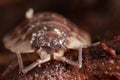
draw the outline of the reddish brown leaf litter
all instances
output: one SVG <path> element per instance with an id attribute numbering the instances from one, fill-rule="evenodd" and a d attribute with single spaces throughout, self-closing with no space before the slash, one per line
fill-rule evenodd
<path id="1" fill-rule="evenodd" d="M 7 80 L 120 80 L 120 48 L 120 36 L 117 36 L 111 40 L 105 41 L 101 41 L 101 44 L 95 47 L 85 48 L 83 50 L 83 66 L 79 71 L 78 68 L 72 66 L 65 63 L 54 61 L 54 60 L 47 63 L 41 65 L 41 67 L 37 67 L 31 71 L 26 74 L 20 74 L 18 73 L 18 69 L 15 69 L 12 73 L 8 75 Z M 107 46 L 116 51 L 116 57 L 113 58 L 112 56 L 105 51 L 102 47 L 102 43 L 105 43 Z M 77 51 L 69 50 L 71 51 L 65 52 L 69 54 L 65 55 L 66 56 L 73 60 L 77 60 L 77 54 L 76 56 Z"/>
<path id="2" fill-rule="evenodd" d="M 79 73 L 78 74 L 78 69 L 73 68 L 68 65 L 66 65 L 66 64 L 55 61 L 51 61 L 49 62 L 44 64 L 40 67 L 37 67 L 31 71 L 26 74 L 18 74 L 18 71 L 13 72 L 13 74 L 10 74 L 9 77 L 10 80 L 12 79 L 13 80 L 84 80 L 82 79 L 84 75 L 83 75 Z"/>
<path id="3" fill-rule="evenodd" d="M 85 49 L 84 54 L 84 56 L 85 60 L 84 58 L 85 63 L 84 61 L 85 66 L 83 67 L 85 67 L 85 71 L 88 78 L 88 80 L 119 80 L 120 78 L 120 58 L 119 53 L 120 55 L 119 51 L 120 51 L 119 45 L 120 47 L 120 37 L 118 37 L 120 36 L 116 37 L 113 39 L 109 41 L 103 41 L 99 46 L 90 48 L 89 49 Z M 116 52 L 116 57 L 113 58 L 110 54 L 105 51 L 104 50 L 102 47 L 102 43 L 105 43 L 108 47 L 113 48 Z"/>

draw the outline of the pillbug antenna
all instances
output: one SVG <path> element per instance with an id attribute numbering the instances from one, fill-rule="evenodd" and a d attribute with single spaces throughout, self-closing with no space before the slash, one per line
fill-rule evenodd
<path id="1" fill-rule="evenodd" d="M 102 43 L 99 42 L 95 42 L 97 43 L 87 44 L 89 45 L 84 45 L 82 46 L 86 48 L 87 47 L 93 47 L 98 45 Z"/>
<path id="2" fill-rule="evenodd" d="M 96 46 L 100 44 L 100 42 L 96 42 L 89 45 L 89 47 L 91 47 Z"/>

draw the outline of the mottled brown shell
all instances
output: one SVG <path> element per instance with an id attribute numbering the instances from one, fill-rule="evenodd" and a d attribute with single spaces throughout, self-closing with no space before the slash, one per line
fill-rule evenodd
<path id="1" fill-rule="evenodd" d="M 3 40 L 4 43 L 6 48 L 7 48 L 13 52 L 18 53 L 18 52 L 23 53 L 30 53 L 35 51 L 34 47 L 33 49 L 34 37 L 36 35 L 40 35 L 38 34 L 42 35 L 42 38 L 45 38 L 43 42 L 45 41 L 48 44 L 50 40 L 49 41 L 50 37 L 48 35 L 53 35 L 53 39 L 55 39 L 58 44 L 59 40 L 61 40 L 61 41 L 65 39 L 66 41 L 67 41 L 66 44 L 69 44 L 69 42 L 70 41 L 66 40 L 67 37 L 72 37 L 77 38 L 80 42 L 81 40 L 82 45 L 90 44 L 90 38 L 88 34 L 82 30 L 80 30 L 71 22 L 62 16 L 54 13 L 50 13 L 47 12 L 43 13 L 42 13 L 34 15 L 32 19 L 28 20 L 27 20 L 23 23 L 21 25 L 17 26 L 15 30 L 9 34 L 4 37 Z M 47 41 L 47 37 L 43 37 L 46 36 L 47 33 L 47 35 L 49 39 Z M 43 32 L 44 34 L 44 35 L 42 34 Z M 58 35 L 57 37 L 55 36 Z M 41 38 L 40 36 L 39 38 Z"/>

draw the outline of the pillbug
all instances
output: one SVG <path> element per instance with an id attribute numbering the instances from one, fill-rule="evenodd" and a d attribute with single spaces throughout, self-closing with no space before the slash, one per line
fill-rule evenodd
<path id="1" fill-rule="evenodd" d="M 26 18 L 27 18 L 25 22 L 18 26 L 16 28 L 14 31 L 4 37 L 3 40 L 4 43 L 6 48 L 15 53 L 16 53 L 20 70 L 22 73 L 26 73 L 38 65 L 41 64 L 45 63 L 51 60 L 52 59 L 59 61 L 65 62 L 73 66 L 80 68 L 82 67 L 82 48 L 91 45 L 91 41 L 90 37 L 88 33 L 80 29 L 73 23 L 67 19 L 60 15 L 55 13 L 47 12 L 40 13 L 33 15 L 33 9 L 30 9 L 30 10 L 26 12 Z M 38 59 L 34 62 L 26 67 L 23 66 L 23 63 L 21 55 L 23 52 L 23 54 L 32 53 L 32 54 L 34 53 L 38 54 L 40 58 Z M 73 61 L 65 57 L 64 56 L 64 52 L 69 49 L 74 49 L 79 50 L 78 57 L 78 62 Z"/>

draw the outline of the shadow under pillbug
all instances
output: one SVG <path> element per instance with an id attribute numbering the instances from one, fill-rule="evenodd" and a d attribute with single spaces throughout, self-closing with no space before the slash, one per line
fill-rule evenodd
<path id="1" fill-rule="evenodd" d="M 3 41 L 5 45 L 5 47 L 15 53 L 16 53 L 20 70 L 22 73 L 26 73 L 38 65 L 41 64 L 45 63 L 51 60 L 52 59 L 59 61 L 65 62 L 69 64 L 77 67 L 80 68 L 82 67 L 82 48 L 91 45 L 91 42 L 90 37 L 88 33 L 82 30 L 78 29 L 78 27 L 74 24 L 62 16 L 58 14 L 54 13 L 47 12 L 39 13 L 35 15 L 33 15 L 33 11 L 31 8 L 30 10 L 26 12 L 26 16 L 27 20 L 23 23 L 21 25 L 17 26 L 15 30 L 9 34 L 4 37 Z M 32 53 L 38 54 L 40 58 L 28 66 L 26 67 L 23 66 L 23 63 L 21 55 L 23 53 L 25 54 L 30 53 L 34 54 Z M 65 57 L 64 56 L 64 52 L 68 49 L 74 49 L 79 50 L 78 57 L 78 62 L 75 62 Z"/>

